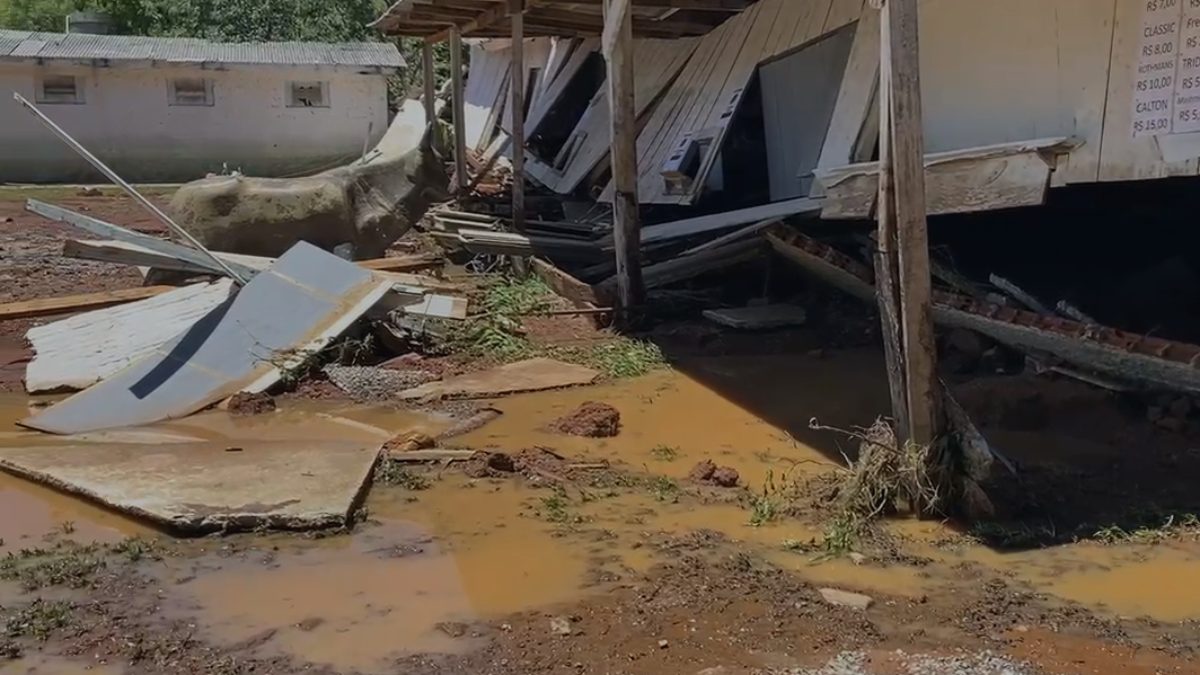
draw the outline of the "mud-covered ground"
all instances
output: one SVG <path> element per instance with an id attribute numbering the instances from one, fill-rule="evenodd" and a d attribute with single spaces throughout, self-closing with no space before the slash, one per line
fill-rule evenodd
<path id="1" fill-rule="evenodd" d="M 806 329 L 747 336 L 685 319 L 658 325 L 646 336 L 661 348 L 671 367 L 590 387 L 494 399 L 495 420 L 447 436 L 446 431 L 475 408 L 449 406 L 420 418 L 384 404 L 352 403 L 326 383 L 277 401 L 282 409 L 334 411 L 397 433 L 416 431 L 438 437 L 441 447 L 484 450 L 474 461 L 445 465 L 388 464 L 370 491 L 359 522 L 350 532 L 242 534 L 179 540 L 91 504 L 0 474 L 0 673 L 393 673 L 500 674 L 603 673 L 713 675 L 830 673 L 1136 674 L 1200 672 L 1200 508 L 1197 412 L 1175 400 L 1147 400 L 1101 390 L 1070 380 L 993 368 L 947 375 L 959 399 L 988 436 L 1019 468 L 1022 481 L 1000 480 L 988 489 L 997 501 L 998 517 L 984 524 L 893 518 L 846 546 L 831 547 L 832 515 L 826 493 L 856 445 L 839 434 L 811 429 L 810 420 L 841 428 L 869 425 L 887 405 L 881 357 L 873 346 L 872 319 L 834 299 L 801 295 L 813 319 Z M 1 273 L 19 282 L 3 286 L 6 300 L 140 285 L 136 270 L 55 258 L 62 239 L 79 233 L 28 214 L 6 197 L 0 200 Z M 123 198 L 64 196 L 57 201 L 139 229 L 154 227 Z M 585 323 L 539 319 L 528 323 L 534 339 L 577 344 L 595 339 Z M 0 395 L 0 443 L 8 442 L 9 423 L 27 404 L 18 384 Z M 821 589 L 855 592 L 870 599 L 866 609 L 832 604 Z M 693 469 L 706 459 L 737 474 L 735 486 Z M 0 323 L 0 340 L 18 350 L 26 322 Z M 620 422 L 595 411 L 571 424 L 570 414 L 590 402 L 612 407 Z"/>

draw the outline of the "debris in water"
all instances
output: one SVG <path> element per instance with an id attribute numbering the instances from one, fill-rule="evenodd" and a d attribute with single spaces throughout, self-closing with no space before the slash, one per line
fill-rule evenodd
<path id="1" fill-rule="evenodd" d="M 571 435 L 595 438 L 605 438 L 617 436 L 620 428 L 620 412 L 612 406 L 605 403 L 588 401 L 584 403 L 572 412 L 554 421 L 551 425 L 551 429 L 560 433 Z"/>
<path id="2" fill-rule="evenodd" d="M 277 407 L 274 398 L 265 392 L 239 392 L 231 397 L 228 401 L 227 408 L 230 413 L 236 415 L 257 415 L 275 411 Z"/>

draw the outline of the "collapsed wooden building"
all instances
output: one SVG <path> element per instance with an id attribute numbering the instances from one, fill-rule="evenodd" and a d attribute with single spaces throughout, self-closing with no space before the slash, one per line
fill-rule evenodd
<path id="1" fill-rule="evenodd" d="M 1147 3 L 1142 0 L 905 0 L 919 19 L 920 50 L 913 49 L 919 128 L 899 133 L 897 119 L 880 124 L 889 72 L 887 5 L 897 0 L 399 0 L 376 24 L 386 34 L 471 41 L 469 74 L 453 95 L 458 182 L 464 205 L 498 160 L 512 162 L 512 211 L 499 204 L 484 215 L 450 210 L 436 216 L 445 236 L 481 253 L 539 253 L 566 265 L 597 304 L 632 302 L 622 274 L 643 262 L 649 287 L 743 261 L 772 248 L 810 273 L 870 301 L 872 251 L 889 247 L 878 235 L 860 262 L 799 232 L 838 221 L 887 221 L 880 197 L 919 185 L 924 199 L 911 213 L 900 205 L 900 250 L 926 250 L 924 216 L 979 213 L 1045 205 L 1056 190 L 1094 184 L 1196 176 L 1200 169 L 1200 97 L 1189 93 L 1200 86 L 1200 11 L 1184 3 Z M 1200 392 L 1200 348 L 1104 326 L 1066 302 L 1044 305 L 1013 296 L 910 257 L 900 273 L 934 278 L 928 314 L 941 323 L 966 327 L 1112 386 L 1160 387 Z M 925 171 L 880 186 L 880 159 L 899 167 L 909 149 L 882 144 L 880 129 L 892 129 L 894 146 L 919 138 Z M 527 210 L 526 183 L 543 198 Z M 902 233 L 920 219 L 915 241 Z M 903 337 L 907 311 L 901 306 L 897 318 Z M 433 83 L 427 80 L 427 102 L 432 107 Z M 632 217 L 637 235 L 623 230 Z M 612 138 L 623 127 L 631 138 Z M 624 67 L 629 77 L 612 79 Z"/>

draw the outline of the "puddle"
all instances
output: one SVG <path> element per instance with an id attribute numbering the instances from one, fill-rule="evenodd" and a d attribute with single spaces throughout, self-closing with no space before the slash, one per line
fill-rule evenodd
<path id="1" fill-rule="evenodd" d="M 388 668 L 389 659 L 406 652 L 457 652 L 475 646 L 470 627 L 439 629 L 438 624 L 466 624 L 577 598 L 586 593 L 591 553 L 569 539 L 553 537 L 553 525 L 524 515 L 528 505 L 547 493 L 507 485 L 467 488 L 446 479 L 409 501 L 410 492 L 378 489 L 368 501 L 371 518 L 382 524 L 363 526 L 355 535 L 308 542 L 279 538 L 279 550 L 268 562 L 202 558 L 194 563 L 198 569 L 177 571 L 187 581 L 174 587 L 163 607 L 170 614 L 196 619 L 215 640 L 230 644 L 275 631 L 258 649 L 268 654 L 286 654 L 305 661 L 374 672 Z"/>
<path id="2" fill-rule="evenodd" d="M 873 398 L 875 387 L 841 375 L 845 384 L 834 397 L 826 388 L 806 388 L 807 382 L 827 382 L 838 371 L 858 372 L 870 366 L 858 364 L 863 355 L 852 351 L 825 359 L 756 359 L 733 357 L 706 360 L 686 374 L 680 370 L 658 372 L 642 378 L 582 388 L 522 395 L 492 401 L 505 414 L 491 424 L 455 440 L 456 444 L 472 448 L 496 447 L 510 451 L 536 446 L 548 446 L 568 455 L 610 460 L 683 479 L 694 464 L 706 458 L 737 469 L 744 485 L 760 490 L 770 474 L 778 480 L 782 474 L 822 470 L 842 459 L 835 435 L 806 428 L 810 418 L 841 426 L 869 423 L 870 419 L 854 418 L 855 412 L 883 409 L 856 402 L 861 398 Z M 613 404 L 621 413 L 621 434 L 613 439 L 578 438 L 545 431 L 544 426 L 588 400 Z M 769 400 L 765 420 L 750 411 L 764 412 L 763 407 L 744 408 L 747 396 Z M 671 448 L 669 453 L 651 452 L 656 448 Z M 666 453 L 674 457 L 668 462 L 660 458 Z"/>
<path id="3" fill-rule="evenodd" d="M 7 675 L 122 675 L 124 670 L 115 666 L 107 665 L 94 665 L 41 654 L 27 654 L 23 657 L 9 661 L 4 661 L 0 667 L 0 671 Z"/>

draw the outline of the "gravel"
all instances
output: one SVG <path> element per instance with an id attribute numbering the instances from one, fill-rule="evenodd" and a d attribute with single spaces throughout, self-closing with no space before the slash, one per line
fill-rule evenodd
<path id="1" fill-rule="evenodd" d="M 329 365 L 323 370 L 331 382 L 357 401 L 380 401 L 389 399 L 399 392 L 424 383 L 437 379 L 436 375 L 427 371 L 413 370 L 402 371 L 390 369 L 365 366 L 347 366 Z"/>
<path id="2" fill-rule="evenodd" d="M 898 651 L 887 665 L 886 672 L 907 675 L 1044 675 L 1041 671 L 1026 664 L 1013 661 L 987 651 L 951 656 L 910 655 Z M 794 670 L 775 673 L 772 675 L 879 675 L 883 672 L 870 668 L 866 654 L 861 652 L 843 652 L 819 668 Z"/>

